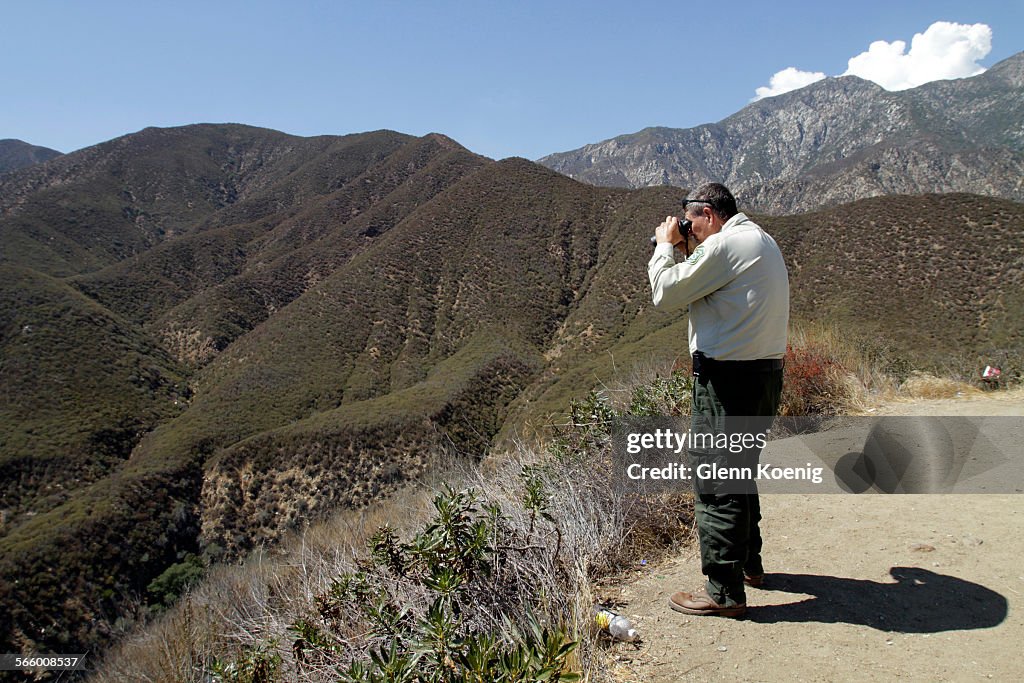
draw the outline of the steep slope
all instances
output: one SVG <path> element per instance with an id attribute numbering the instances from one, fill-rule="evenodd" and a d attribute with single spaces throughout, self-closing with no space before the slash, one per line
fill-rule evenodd
<path id="1" fill-rule="evenodd" d="M 0 536 L 19 524 L 23 513 L 39 514 L 67 500 L 72 492 L 110 475 L 125 461 L 142 436 L 158 423 L 178 415 L 189 397 L 184 372 L 157 343 L 126 322 L 60 281 L 28 269 L 0 265 L 0 465 L 0 508 L 4 513 Z"/>
<path id="2" fill-rule="evenodd" d="M 185 371 L 148 335 L 57 279 L 19 266 L 0 265 L 0 527 L 0 604 L 6 617 L 0 625 L 0 637 L 5 647 L 27 652 L 44 643 L 52 652 L 66 645 L 105 642 L 124 611 L 127 596 L 142 594 L 150 577 L 145 567 L 175 563 L 181 546 L 171 541 L 177 536 L 195 536 L 197 525 L 190 511 L 177 502 L 201 483 L 184 468 L 168 467 L 150 477 L 123 477 L 132 451 L 148 430 L 179 415 L 190 397 Z"/>
<path id="3" fill-rule="evenodd" d="M 487 161 L 442 136 L 433 135 L 409 142 L 341 184 L 337 190 L 309 194 L 298 209 L 244 223 L 224 224 L 238 217 L 239 207 L 232 207 L 230 219 L 217 215 L 216 225 L 168 241 L 133 260 L 74 279 L 76 285 L 91 296 L 143 324 L 161 337 L 180 360 L 200 365 L 355 256 L 426 201 Z M 244 219 L 254 217 L 243 207 Z"/>
<path id="4" fill-rule="evenodd" d="M 1024 116 L 1023 52 L 972 78 L 930 83 L 908 91 L 890 92 L 856 77 L 830 78 L 789 93 L 756 102 L 720 122 L 689 129 L 651 128 L 572 151 L 543 157 L 540 163 L 580 180 L 600 185 L 634 187 L 661 185 L 692 187 L 710 179 L 728 184 L 745 205 L 773 213 L 793 213 L 876 195 L 960 191 L 1024 200 L 1024 134 L 1019 123 Z"/>
<path id="5" fill-rule="evenodd" d="M 328 452 L 351 454 L 353 438 L 376 444 L 380 453 L 400 434 L 408 452 L 388 457 L 392 467 L 413 474 L 424 462 L 425 446 L 443 440 L 450 447 L 479 454 L 503 423 L 506 406 L 542 367 L 542 354 L 592 267 L 597 247 L 587 236 L 589 228 L 601 232 L 602 198 L 579 184 L 519 159 L 483 168 L 424 205 L 355 258 L 225 350 L 203 371 L 195 402 L 163 441 L 160 429 L 139 457 L 157 458 L 187 431 L 193 440 L 229 445 L 262 433 L 214 460 L 208 482 L 254 472 L 249 484 L 288 470 L 293 487 L 304 487 L 311 477 L 344 479 L 351 475 L 342 461 L 334 468 Z M 227 494 L 210 494 L 203 520 L 207 529 L 230 527 L 233 535 L 246 532 L 222 520 L 239 517 Z M 310 429 L 318 434 L 307 463 L 317 474 L 298 469 L 279 442 L 294 443 L 294 435 Z M 328 509 L 345 487 L 320 487 L 322 499 L 309 502 L 311 512 Z M 207 539 L 234 550 L 250 543 L 209 531 Z M 298 491 L 266 486 L 263 493 L 281 501 L 293 500 Z M 358 436 L 369 429 L 376 434 L 374 440 Z"/>
<path id="6" fill-rule="evenodd" d="M 909 358 L 976 362 L 982 358 L 1011 357 L 1024 346 L 1024 204 L 967 194 L 874 197 L 820 212 L 784 217 L 765 217 L 763 223 L 778 239 L 786 254 L 793 291 L 792 310 L 796 318 L 833 320 L 843 329 L 897 342 Z"/>

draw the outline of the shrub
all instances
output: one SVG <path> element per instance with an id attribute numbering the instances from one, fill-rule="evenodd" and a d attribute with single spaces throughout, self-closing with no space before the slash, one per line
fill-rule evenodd
<path id="1" fill-rule="evenodd" d="M 805 340 L 799 345 L 791 344 L 787 347 L 782 399 L 779 414 L 784 416 L 835 415 L 845 410 L 850 398 L 850 392 L 844 379 L 846 372 L 836 355 L 825 345 Z"/>
<path id="2" fill-rule="evenodd" d="M 418 681 L 444 683 L 459 681 L 573 681 L 580 677 L 568 669 L 567 655 L 578 646 L 558 625 L 543 625 L 533 612 L 542 596 L 517 593 L 504 581 L 508 565 L 545 548 L 532 546 L 533 523 L 525 536 L 511 526 L 498 505 L 480 505 L 475 491 L 456 491 L 449 487 L 433 499 L 435 517 L 407 543 L 400 542 L 394 530 L 385 526 L 369 540 L 372 561 L 358 571 L 341 575 L 316 602 L 316 617 L 297 621 L 291 629 L 297 636 L 294 647 L 300 661 L 327 661 L 345 655 L 353 636 L 340 637 L 341 633 L 351 633 L 355 621 L 363 626 L 360 646 L 369 649 L 369 657 L 356 657 L 342 672 L 342 680 L 357 683 L 380 681 Z M 534 479 L 526 496 L 535 511 L 544 509 L 540 482 Z"/>
<path id="3" fill-rule="evenodd" d="M 282 661 L 282 657 L 273 650 L 274 643 L 264 646 L 258 646 L 247 648 L 239 658 L 229 662 L 222 662 L 216 659 L 211 667 L 213 679 L 219 683 L 271 683 L 275 678 Z"/>
<path id="4" fill-rule="evenodd" d="M 182 562 L 173 564 L 149 584 L 147 590 L 152 605 L 162 609 L 172 605 L 187 588 L 199 582 L 205 574 L 205 568 L 201 559 L 189 553 Z"/>
<path id="5" fill-rule="evenodd" d="M 678 368 L 667 378 L 657 377 L 648 384 L 641 384 L 635 387 L 632 392 L 628 413 L 634 416 L 685 415 L 689 413 L 693 384 L 691 370 Z"/>

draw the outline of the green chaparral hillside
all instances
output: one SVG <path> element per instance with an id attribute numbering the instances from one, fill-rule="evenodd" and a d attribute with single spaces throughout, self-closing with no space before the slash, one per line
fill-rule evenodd
<path id="1" fill-rule="evenodd" d="M 911 359 L 937 362 L 1008 358 L 1020 350 L 1024 331 L 1024 205 L 1006 200 L 965 194 L 878 197 L 821 211 L 785 217 L 765 217 L 762 222 L 767 229 L 777 235 L 788 259 L 793 295 L 792 313 L 798 318 L 833 320 L 843 329 L 896 342 Z"/>
<path id="2" fill-rule="evenodd" d="M 67 500 L 72 492 L 114 473 L 128 457 L 142 435 L 157 424 L 177 416 L 188 399 L 187 371 L 139 329 L 62 281 L 30 269 L 6 265 L 0 267 L 0 374 L 4 391 L 0 411 L 1 436 L 0 487 L 8 520 L 28 511 L 41 514 Z"/>
<path id="3" fill-rule="evenodd" d="M 10 617 L 0 627 L 8 651 L 73 651 L 107 644 L 154 579 L 192 554 L 233 559 L 341 506 L 356 506 L 396 489 L 448 450 L 481 456 L 494 441 L 538 426 L 576 397 L 636 365 L 686 357 L 686 312 L 653 310 L 645 270 L 652 228 L 686 196 L 677 188 L 615 189 L 587 186 L 520 158 L 492 162 L 437 134 L 417 138 L 385 131 L 340 137 L 301 138 L 240 125 L 206 125 L 144 131 L 0 177 L 0 349 L 1 493 L 0 602 Z M 832 321 L 871 343 L 886 343 L 919 364 L 1021 350 L 1021 204 L 969 194 L 878 197 L 807 214 L 758 218 L 780 243 L 790 267 L 795 318 Z"/>

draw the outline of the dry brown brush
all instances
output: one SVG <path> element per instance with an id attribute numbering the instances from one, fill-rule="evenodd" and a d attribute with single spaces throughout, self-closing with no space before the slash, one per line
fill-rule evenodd
<path id="1" fill-rule="evenodd" d="M 571 680 L 582 674 L 601 681 L 607 661 L 592 627 L 593 583 L 635 565 L 636 561 L 690 541 L 692 507 L 688 496 L 620 496 L 612 485 L 610 427 L 617 414 L 604 394 L 595 392 L 572 404 L 566 421 L 556 427 L 545 446 L 524 445 L 479 464 L 453 460 L 417 486 L 359 512 L 350 511 L 309 530 L 284 547 L 254 554 L 243 567 L 220 567 L 148 629 L 118 647 L 106 659 L 95 679 L 148 681 L 407 680 Z M 630 407 L 640 411 L 653 394 L 678 406 L 686 400 L 666 397 L 671 389 L 688 392 L 688 385 L 676 377 L 677 386 L 638 392 Z"/>

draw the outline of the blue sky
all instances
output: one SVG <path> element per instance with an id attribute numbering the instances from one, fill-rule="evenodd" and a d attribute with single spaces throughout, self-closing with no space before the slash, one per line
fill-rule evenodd
<path id="1" fill-rule="evenodd" d="M 302 2 L 102 2 L 27 0 L 0 5 L 0 138 L 15 138 L 67 152 L 147 127 L 235 121 L 300 135 L 341 134 L 387 128 L 418 135 L 438 131 L 489 157 L 523 156 L 532 159 L 651 126 L 687 127 L 720 120 L 743 107 L 778 73 L 834 76 L 847 72 L 849 59 L 866 52 L 873 41 L 910 41 L 938 21 L 990 27 L 991 47 L 975 64 L 986 67 L 1024 49 L 1024 3 L 1018 0 L 806 2 L 643 2 L 455 2 Z"/>

